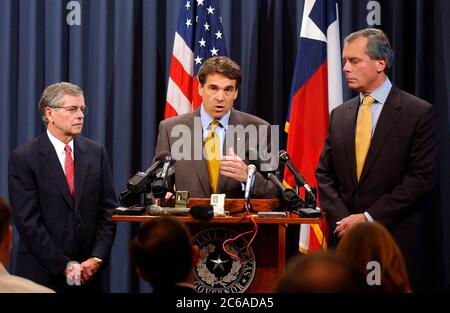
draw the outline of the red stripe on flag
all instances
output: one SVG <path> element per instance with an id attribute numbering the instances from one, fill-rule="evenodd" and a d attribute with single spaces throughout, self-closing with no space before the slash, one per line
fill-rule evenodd
<path id="1" fill-rule="evenodd" d="M 169 102 L 166 101 L 165 112 L 164 119 L 165 119 L 176 116 L 178 115 L 177 111 L 171 106 Z"/>
<path id="2" fill-rule="evenodd" d="M 170 76 L 174 82 L 180 89 L 187 99 L 188 99 L 191 103 L 193 98 L 191 92 L 193 88 L 193 80 L 192 76 L 184 70 L 183 66 L 175 56 L 172 56 L 171 66 L 170 71 Z"/>
<path id="3" fill-rule="evenodd" d="M 193 80 L 193 84 L 192 93 L 191 97 L 193 106 L 193 110 L 197 109 L 201 104 L 202 103 L 202 99 L 200 95 L 198 94 L 198 90 L 199 82 L 197 77 L 196 76 Z"/>

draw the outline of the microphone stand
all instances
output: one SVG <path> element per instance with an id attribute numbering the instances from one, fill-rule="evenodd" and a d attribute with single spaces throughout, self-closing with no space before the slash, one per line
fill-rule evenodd
<path id="1" fill-rule="evenodd" d="M 241 210 L 233 212 L 230 212 L 229 215 L 232 216 L 236 214 L 243 213 L 244 213 L 245 216 L 249 216 L 252 213 L 256 213 L 258 212 L 254 210 L 252 205 L 250 201 L 244 201 L 244 204 Z"/>

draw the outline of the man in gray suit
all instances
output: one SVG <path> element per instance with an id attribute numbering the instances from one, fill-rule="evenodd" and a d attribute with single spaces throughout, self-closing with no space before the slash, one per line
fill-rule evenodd
<path id="1" fill-rule="evenodd" d="M 198 77 L 200 83 L 198 89 L 203 101 L 201 106 L 195 111 L 165 120 L 160 123 L 158 140 L 155 155 L 163 151 L 168 151 L 176 161 L 175 166 L 175 174 L 169 182 L 169 189 L 174 190 L 174 185 L 177 190 L 189 191 L 191 197 L 208 197 L 213 193 L 224 193 L 229 198 L 242 198 L 244 194 L 244 188 L 247 177 L 246 168 L 249 162 L 259 156 L 258 164 L 263 170 L 267 170 L 268 163 L 261 160 L 273 163 L 275 159 L 272 155 L 272 143 L 271 138 L 278 137 L 278 134 L 271 136 L 271 127 L 266 121 L 249 114 L 233 109 L 233 102 L 237 97 L 242 78 L 240 66 L 232 60 L 226 57 L 216 57 L 206 60 L 199 70 Z M 255 197 L 266 198 L 276 197 L 278 192 L 274 184 L 257 172 L 255 180 L 253 193 Z"/>

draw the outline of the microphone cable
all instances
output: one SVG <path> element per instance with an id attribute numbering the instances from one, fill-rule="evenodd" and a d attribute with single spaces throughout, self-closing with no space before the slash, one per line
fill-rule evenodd
<path id="1" fill-rule="evenodd" d="M 250 247 L 256 236 L 258 232 L 258 226 L 255 220 L 252 215 L 250 215 L 251 204 L 246 201 L 245 201 L 244 205 L 246 212 L 243 218 L 244 219 L 250 219 L 250 220 L 253 224 L 253 229 L 249 231 L 239 234 L 233 238 L 230 238 L 226 240 L 222 243 L 222 248 L 224 252 L 230 256 L 230 257 L 239 261 L 244 264 L 247 260 L 242 260 L 238 255 L 233 253 L 229 250 L 228 250 L 226 246 L 227 244 L 237 240 L 244 236 L 249 235 L 253 233 L 253 234 L 251 238 L 246 247 L 247 256 L 248 255 L 250 255 Z"/>

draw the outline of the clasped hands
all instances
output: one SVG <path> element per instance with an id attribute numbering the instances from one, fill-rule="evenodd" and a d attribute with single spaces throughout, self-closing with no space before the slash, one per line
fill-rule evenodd
<path id="1" fill-rule="evenodd" d="M 100 268 L 100 263 L 93 257 L 88 259 L 80 264 L 77 262 L 70 262 L 64 272 L 64 274 L 68 280 L 72 282 L 72 284 L 77 285 L 82 285 L 87 283 Z"/>
<path id="2" fill-rule="evenodd" d="M 337 227 L 336 227 L 334 232 L 338 235 L 339 238 L 341 238 L 355 225 L 359 223 L 363 223 L 368 221 L 367 220 L 364 214 L 360 213 L 361 214 L 353 214 L 346 217 L 337 222 L 336 223 Z"/>

